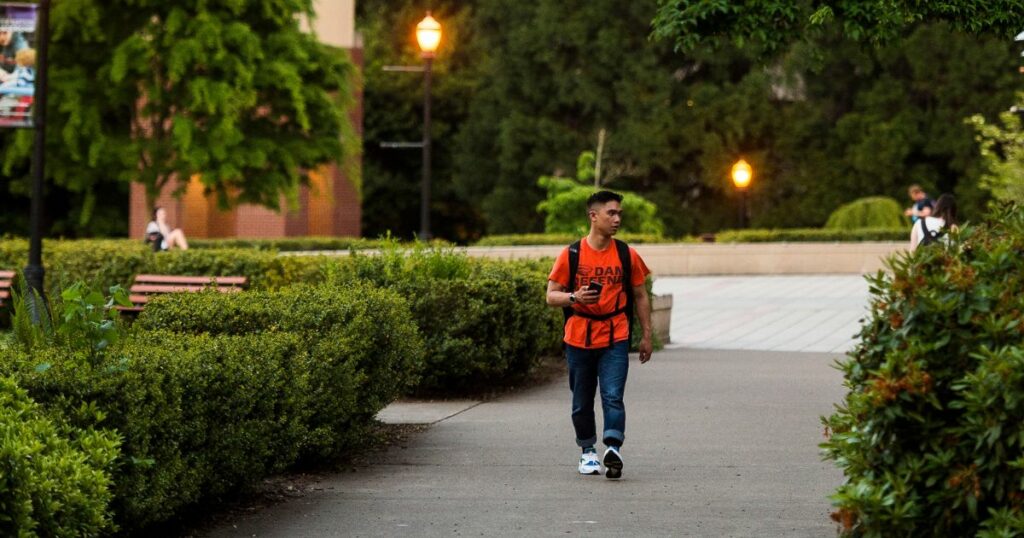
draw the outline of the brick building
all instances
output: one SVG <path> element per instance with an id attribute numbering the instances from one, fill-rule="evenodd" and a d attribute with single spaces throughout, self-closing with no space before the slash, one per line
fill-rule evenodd
<path id="1" fill-rule="evenodd" d="M 332 164 L 309 173 L 311 186 L 300 188 L 298 211 L 283 210 L 279 213 L 261 206 L 241 205 L 230 211 L 218 210 L 214 197 L 206 197 L 197 180 L 190 181 L 183 196 L 179 200 L 170 195 L 179 185 L 170 183 L 155 204 L 167 209 L 169 223 L 183 229 L 188 238 L 234 237 L 265 238 L 293 236 L 359 236 L 361 232 L 361 203 L 356 188 L 338 165 Z M 316 0 L 317 17 L 314 28 L 321 41 L 329 45 L 348 50 L 358 69 L 363 65 L 362 44 L 355 30 L 355 0 Z M 142 238 L 147 223 L 152 219 L 146 201 L 145 187 L 133 182 L 130 189 L 129 231 L 132 238 Z M 358 94 L 351 116 L 357 135 L 362 135 L 362 95 Z M 287 205 L 282 199 L 282 207 L 286 209 Z"/>

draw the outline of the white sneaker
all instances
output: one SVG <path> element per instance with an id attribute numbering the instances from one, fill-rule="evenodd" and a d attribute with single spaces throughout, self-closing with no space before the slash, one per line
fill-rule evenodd
<path id="1" fill-rule="evenodd" d="M 587 475 L 596 475 L 601 473 L 601 467 L 596 452 L 583 452 L 580 457 L 578 470 L 580 474 Z"/>
<path id="2" fill-rule="evenodd" d="M 609 479 L 618 479 L 621 477 L 623 465 L 623 461 L 620 452 L 613 447 L 608 447 L 605 452 L 603 458 L 603 464 L 605 468 L 605 476 Z"/>

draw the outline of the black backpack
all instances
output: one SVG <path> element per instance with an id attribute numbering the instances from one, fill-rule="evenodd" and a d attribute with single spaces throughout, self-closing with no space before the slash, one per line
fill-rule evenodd
<path id="1" fill-rule="evenodd" d="M 918 246 L 924 246 L 939 243 L 940 240 L 945 233 L 944 229 L 937 230 L 933 231 L 928 229 L 926 223 L 926 218 L 922 216 L 919 220 L 922 233 Z"/>
<path id="2" fill-rule="evenodd" d="M 633 332 L 633 321 L 634 299 L 632 285 L 632 273 L 631 258 L 628 244 L 618 240 L 612 239 L 617 252 L 622 271 L 622 284 L 626 294 L 626 305 L 608 314 L 600 315 L 591 315 L 575 311 L 571 306 L 563 308 L 565 325 L 573 315 L 596 321 L 602 321 L 610 319 L 621 313 L 626 313 L 629 326 L 629 341 L 632 342 Z M 575 290 L 576 278 L 579 266 L 581 241 L 576 241 L 568 247 L 569 255 L 569 282 L 570 292 Z M 587 326 L 586 345 L 590 345 L 590 322 Z M 614 326 L 610 329 L 610 334 L 614 336 Z"/>

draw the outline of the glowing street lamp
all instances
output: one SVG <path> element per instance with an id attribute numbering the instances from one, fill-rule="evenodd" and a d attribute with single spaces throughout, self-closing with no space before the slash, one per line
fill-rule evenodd
<path id="1" fill-rule="evenodd" d="M 416 26 L 416 36 L 424 61 L 424 128 L 422 149 L 423 153 L 422 164 L 421 205 L 420 234 L 421 239 L 425 241 L 431 239 L 430 222 L 431 176 L 431 85 L 432 63 L 441 40 L 442 34 L 441 25 L 428 11 L 426 17 Z"/>
<path id="2" fill-rule="evenodd" d="M 747 216 L 747 206 L 748 188 L 752 180 L 753 174 L 753 168 L 742 158 L 734 164 L 731 170 L 732 181 L 740 193 L 740 228 L 746 228 Z"/>
<path id="3" fill-rule="evenodd" d="M 418 43 L 424 58 L 432 58 L 436 52 L 441 40 L 442 33 L 441 26 L 438 21 L 431 16 L 429 11 L 426 16 L 417 26 L 416 33 Z"/>

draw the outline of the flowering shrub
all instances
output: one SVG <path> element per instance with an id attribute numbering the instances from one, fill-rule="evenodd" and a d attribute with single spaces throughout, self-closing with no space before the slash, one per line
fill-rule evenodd
<path id="1" fill-rule="evenodd" d="M 947 246 L 930 246 L 890 260 L 892 274 L 880 273 L 871 279 L 872 306 L 861 332 L 859 344 L 841 364 L 849 391 L 842 405 L 825 421 L 827 440 L 822 446 L 827 457 L 843 469 L 847 479 L 832 497 L 837 510 L 833 516 L 847 536 L 1018 536 L 1024 531 L 1024 325 L 1021 318 L 1024 303 L 1024 209 L 1010 209 L 996 216 L 992 225 L 966 228 Z"/>

